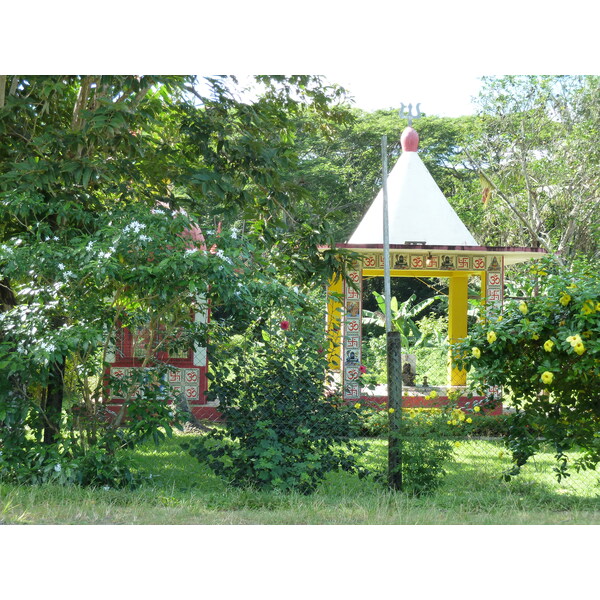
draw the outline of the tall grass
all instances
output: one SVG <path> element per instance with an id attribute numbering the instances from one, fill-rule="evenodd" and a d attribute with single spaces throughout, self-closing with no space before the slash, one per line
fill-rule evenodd
<path id="1" fill-rule="evenodd" d="M 149 445 L 135 451 L 135 464 L 144 481 L 136 490 L 111 490 L 53 486 L 14 486 L 0 483 L 0 520 L 5 523 L 68 524 L 435 524 L 600 524 L 600 488 L 597 484 L 598 477 L 587 473 L 558 485 L 548 467 L 552 461 L 551 455 L 543 455 L 519 477 L 504 483 L 499 476 L 509 460 L 498 443 L 493 441 L 462 442 L 457 449 L 457 462 L 448 465 L 448 474 L 441 488 L 431 496 L 418 498 L 388 490 L 381 484 L 344 473 L 331 474 L 317 492 L 309 496 L 271 493 L 230 487 L 181 449 L 180 444 L 188 435 L 178 435 L 157 448 Z M 364 461 L 374 468 L 385 466 L 387 447 L 385 440 L 368 440 Z"/>

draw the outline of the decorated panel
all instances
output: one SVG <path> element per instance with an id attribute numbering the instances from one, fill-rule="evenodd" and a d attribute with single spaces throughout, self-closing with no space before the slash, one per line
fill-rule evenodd
<path id="1" fill-rule="evenodd" d="M 358 400 L 361 396 L 360 380 L 362 326 L 362 277 L 360 265 L 356 264 L 347 274 L 356 287 L 352 286 L 345 282 L 344 289 L 343 347 L 342 352 L 343 372 L 343 399 L 348 400 Z"/>
<path id="2" fill-rule="evenodd" d="M 471 255 L 449 254 L 440 253 L 436 254 L 428 253 L 418 254 L 399 251 L 392 251 L 390 254 L 390 260 L 391 268 L 397 270 L 424 270 L 481 271 L 486 270 L 486 260 L 484 256 Z M 362 265 L 364 269 L 383 269 L 383 253 L 366 253 L 363 257 L 363 261 Z"/>
<path id="3" fill-rule="evenodd" d="M 172 388 L 174 392 L 183 394 L 188 401 L 194 403 L 198 403 L 202 399 L 200 388 L 201 375 L 199 368 L 187 368 L 181 368 L 168 372 L 164 384 Z M 110 369 L 110 375 L 117 378 L 125 378 L 129 376 L 132 370 L 139 367 L 118 367 L 112 366 Z M 121 400 L 124 399 L 114 395 L 110 395 L 112 400 Z"/>
<path id="4" fill-rule="evenodd" d="M 504 274 L 504 265 L 502 256 L 493 256 L 488 258 L 486 278 L 486 299 L 488 303 L 503 303 Z"/>

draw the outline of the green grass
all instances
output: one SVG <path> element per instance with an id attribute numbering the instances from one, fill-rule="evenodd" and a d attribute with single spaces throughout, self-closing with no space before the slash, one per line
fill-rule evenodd
<path id="1" fill-rule="evenodd" d="M 157 448 L 149 445 L 135 451 L 136 466 L 145 476 L 145 482 L 137 490 L 108 490 L 53 486 L 24 486 L 0 485 L 0 522 L 11 524 L 341 524 L 600 524 L 600 488 L 597 483 L 599 473 L 576 474 L 561 484 L 557 483 L 551 472 L 552 455 L 541 455 L 519 478 L 507 483 L 500 480 L 500 472 L 510 462 L 497 441 L 462 442 L 457 448 L 458 461 L 450 465 L 443 486 L 433 496 L 417 498 L 387 490 L 380 484 L 344 473 L 331 474 L 315 494 L 309 496 L 270 493 L 231 488 L 182 450 L 178 444 L 188 436 L 179 435 Z M 387 448 L 385 440 L 369 440 L 365 461 L 373 466 L 385 464 Z"/>

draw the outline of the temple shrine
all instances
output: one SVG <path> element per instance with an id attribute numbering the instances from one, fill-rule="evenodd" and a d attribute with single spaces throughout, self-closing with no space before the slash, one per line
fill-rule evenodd
<path id="1" fill-rule="evenodd" d="M 135 369 L 143 368 L 145 358 L 149 351 L 155 361 L 170 365 L 175 368 L 168 373 L 164 385 L 169 386 L 175 394 L 185 401 L 193 416 L 198 419 L 218 420 L 220 416 L 215 404 L 207 401 L 208 380 L 207 375 L 208 365 L 207 348 L 199 345 L 176 352 L 167 352 L 165 348 L 161 348 L 161 342 L 165 327 L 159 326 L 157 332 L 142 328 L 135 330 L 125 327 L 117 328 L 115 343 L 108 348 L 106 360 L 109 365 L 106 370 L 105 375 L 125 379 Z M 183 231 L 181 236 L 189 240 L 187 246 L 191 248 L 196 247 L 201 250 L 207 251 L 203 235 L 197 225 Z M 199 323 L 207 323 L 210 315 L 208 303 L 199 297 L 196 302 L 196 310 L 190 310 L 190 320 Z M 123 399 L 109 389 L 108 408 L 117 414 L 123 403 Z M 147 347 L 152 343 L 152 349 Z"/>
<path id="2" fill-rule="evenodd" d="M 482 299 L 487 303 L 502 303 L 504 299 L 504 274 L 506 266 L 541 257 L 545 251 L 537 248 L 480 246 L 453 209 L 418 155 L 419 135 L 409 124 L 401 136 L 402 153 L 387 179 L 390 256 L 391 277 L 428 277 L 447 278 L 449 283 L 448 336 L 451 344 L 467 336 L 468 282 L 470 277 L 480 278 Z M 360 254 L 361 258 L 347 274 L 356 286 L 347 285 L 341 278 L 330 281 L 328 303 L 328 332 L 332 341 L 329 357 L 330 368 L 338 377 L 345 401 L 359 401 L 364 395 L 359 383 L 362 347 L 362 278 L 384 275 L 383 238 L 383 188 L 378 194 L 347 243 L 339 243 L 337 247 L 350 249 Z M 467 373 L 455 366 L 448 356 L 448 388 L 460 388 L 466 385 Z"/>

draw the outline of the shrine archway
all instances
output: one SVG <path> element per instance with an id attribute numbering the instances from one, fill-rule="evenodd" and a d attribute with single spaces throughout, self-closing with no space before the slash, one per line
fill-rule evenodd
<path id="1" fill-rule="evenodd" d="M 470 246 L 434 246 L 421 244 L 390 245 L 391 277 L 432 277 L 447 278 L 449 282 L 448 335 L 450 343 L 456 342 L 468 335 L 468 287 L 469 277 L 478 277 L 481 281 L 481 298 L 487 304 L 502 303 L 504 295 L 504 265 L 527 261 L 543 250 L 527 248 L 488 247 Z M 375 244 L 366 246 L 339 243 L 338 247 L 350 249 L 360 254 L 361 258 L 348 272 L 348 281 L 344 283 L 340 277 L 330 283 L 328 302 L 328 332 L 330 337 L 329 366 L 332 371 L 338 373 L 344 400 L 351 401 L 361 399 L 363 395 L 360 385 L 360 366 L 362 362 L 362 285 L 364 277 L 383 276 L 383 246 Z M 466 385 L 467 374 L 455 365 L 449 352 L 448 359 L 448 387 L 461 387 Z"/>

